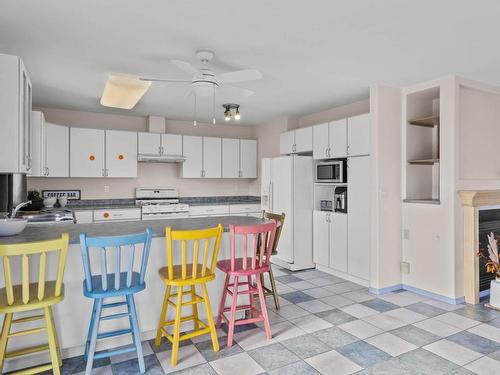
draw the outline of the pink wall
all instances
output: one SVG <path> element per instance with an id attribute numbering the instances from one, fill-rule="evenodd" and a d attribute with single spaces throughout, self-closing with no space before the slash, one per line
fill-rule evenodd
<path id="1" fill-rule="evenodd" d="M 28 188 L 40 190 L 47 189 L 81 189 L 83 199 L 133 198 L 135 187 L 160 186 L 173 186 L 178 188 L 182 196 L 248 195 L 252 180 L 243 179 L 183 179 L 178 177 L 178 164 L 138 163 L 138 178 L 111 178 L 107 179 L 97 178 L 28 178 Z M 48 108 L 39 108 L 44 114 L 47 122 L 82 127 L 128 130 L 146 131 L 147 121 L 145 117 L 86 112 Z M 195 128 L 191 122 L 182 121 L 166 120 L 166 131 L 170 133 L 241 138 L 255 138 L 253 127 L 248 127 L 222 124 L 218 125 L 205 124 L 199 123 Z"/>

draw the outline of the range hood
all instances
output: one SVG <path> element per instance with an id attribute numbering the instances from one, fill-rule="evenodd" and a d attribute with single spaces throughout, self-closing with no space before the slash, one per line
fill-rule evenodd
<path id="1" fill-rule="evenodd" d="M 182 155 L 164 154 L 161 155 L 157 154 L 138 154 L 138 162 L 146 162 L 169 163 L 181 163 L 185 162 L 186 158 Z"/>

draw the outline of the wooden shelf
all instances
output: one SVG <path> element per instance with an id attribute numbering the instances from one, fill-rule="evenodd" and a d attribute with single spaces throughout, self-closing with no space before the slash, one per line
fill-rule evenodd
<path id="1" fill-rule="evenodd" d="M 433 116 L 409 120 L 409 124 L 418 126 L 429 127 L 433 128 L 434 127 L 439 125 L 440 118 L 439 115 L 437 116 Z"/>
<path id="2" fill-rule="evenodd" d="M 431 204 L 438 205 L 440 204 L 440 200 L 438 199 L 434 199 L 430 198 L 428 199 L 404 199 L 403 202 L 406 203 L 426 204 Z"/>
<path id="3" fill-rule="evenodd" d="M 415 159 L 413 160 L 408 160 L 408 163 L 414 165 L 433 165 L 440 162 L 440 159 Z"/>

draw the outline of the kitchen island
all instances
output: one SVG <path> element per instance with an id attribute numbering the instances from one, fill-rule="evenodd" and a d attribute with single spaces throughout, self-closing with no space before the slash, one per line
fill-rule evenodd
<path id="1" fill-rule="evenodd" d="M 157 272 L 159 268 L 166 266 L 165 227 L 169 226 L 176 230 L 198 229 L 217 226 L 220 222 L 225 228 L 219 252 L 218 259 L 229 259 L 229 225 L 233 223 L 242 225 L 263 222 L 259 218 L 243 216 L 220 216 L 222 217 L 190 218 L 143 221 L 113 222 L 89 224 L 30 224 L 20 235 L 8 237 L 0 237 L 0 243 L 17 243 L 55 238 L 64 233 L 69 233 L 70 241 L 64 278 L 65 290 L 65 299 L 53 307 L 63 358 L 82 355 L 92 308 L 92 300 L 83 296 L 82 289 L 84 277 L 79 241 L 79 234 L 84 231 L 90 236 L 119 235 L 142 232 L 149 228 L 154 231 L 146 276 L 146 289 L 135 296 L 142 340 L 154 338 L 162 305 L 165 287 Z M 47 362 L 48 358 L 47 353 L 37 354 L 7 361 L 5 369 L 7 371 Z M 217 278 L 207 286 L 214 315 L 216 316 L 224 282 L 224 274 L 217 270 Z M 98 343 L 98 351 L 119 345 L 125 345 L 131 342 L 131 335 L 125 335 L 104 340 Z M 128 327 L 128 319 L 102 321 L 100 332 L 108 331 Z M 30 335 L 31 344 L 41 344 L 47 342 L 46 334 Z M 12 268 L 15 284 L 20 283 L 21 269 L 20 264 L 13 263 Z M 38 281 L 38 265 L 34 263 L 30 265 L 30 282 Z M 55 271 L 55 261 L 47 263 L 47 271 L 51 276 Z M 18 341 L 10 340 L 9 350 L 17 349 L 26 345 L 17 346 Z M 98 259 L 94 259 L 91 264 L 96 273 L 100 271 Z M 203 320 L 206 314 L 203 306 L 199 305 L 200 316 Z M 180 253 L 174 254 L 174 263 L 180 263 Z M 109 314 L 121 311 L 118 307 L 107 312 Z M 172 308 L 169 315 L 169 319 L 173 318 Z M 183 329 L 191 329 L 187 324 Z M 183 314 L 190 314 L 187 309 Z"/>

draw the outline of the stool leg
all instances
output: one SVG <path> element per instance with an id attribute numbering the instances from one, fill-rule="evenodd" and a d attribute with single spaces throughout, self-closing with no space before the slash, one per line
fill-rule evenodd
<path id="1" fill-rule="evenodd" d="M 231 347 L 233 343 L 233 339 L 234 329 L 236 317 L 236 310 L 237 304 L 238 290 L 239 276 L 235 275 L 237 276 L 234 276 L 234 284 L 232 294 L 233 292 L 231 307 L 229 321 L 228 332 L 227 347 Z"/>
<path id="2" fill-rule="evenodd" d="M 131 326 L 133 333 L 133 338 L 136 348 L 140 372 L 141 374 L 145 372 L 145 367 L 143 355 L 142 346 L 140 335 L 140 331 L 139 329 L 137 315 L 135 306 L 134 297 L 131 293 L 126 296 L 130 315 L 130 320 Z"/>
<path id="3" fill-rule="evenodd" d="M 155 343 L 156 346 L 159 347 L 161 343 L 163 325 L 166 319 L 166 313 L 167 315 L 169 297 L 171 292 L 171 286 L 167 284 L 166 288 L 163 304 L 161 313 L 158 326 L 156 338 Z"/>
<path id="4" fill-rule="evenodd" d="M 182 308 L 182 303 L 183 289 L 180 285 L 178 288 L 176 306 L 176 313 L 174 327 L 172 347 L 171 362 L 172 366 L 176 366 L 177 362 L 180 337 L 180 328 Z"/>
<path id="5" fill-rule="evenodd" d="M 89 351 L 86 366 L 85 375 L 90 375 L 92 370 L 94 357 L 96 348 L 97 337 L 99 326 L 100 318 L 102 310 L 103 298 L 99 299 L 96 299 L 96 308 L 94 314 L 92 318 L 92 329 L 90 337 Z"/>
<path id="6" fill-rule="evenodd" d="M 254 317 L 254 295 L 252 291 L 251 293 L 249 293 L 250 312 L 249 316 L 252 318 Z M 251 290 L 253 286 L 252 283 L 252 276 L 250 275 L 248 275 L 247 279 L 248 283 L 248 287 L 250 291 Z"/>
<path id="7" fill-rule="evenodd" d="M 195 319 L 194 322 L 194 331 L 199 330 L 199 326 L 198 321 L 199 318 L 198 313 L 198 308 L 196 303 L 195 303 L 193 304 L 192 305 L 192 314 Z M 193 301 L 196 297 L 196 294 L 195 285 L 191 285 L 191 297 Z"/>
<path id="8" fill-rule="evenodd" d="M 2 373 L 4 362 L 5 356 L 8 340 L 8 336 L 10 332 L 11 325 L 13 316 L 13 313 L 7 313 L 6 315 L 5 313 L 0 340 L 0 373 Z"/>
<path id="9" fill-rule="evenodd" d="M 202 283 L 201 286 L 203 292 L 203 296 L 205 304 L 206 311 L 208 323 L 210 330 L 211 337 L 214 351 L 217 352 L 219 351 L 219 345 L 218 341 L 217 332 L 214 323 L 211 307 L 207 290 L 206 285 L 205 283 Z"/>
<path id="10" fill-rule="evenodd" d="M 257 287 L 258 289 L 260 302 L 261 312 L 263 316 L 266 335 L 267 338 L 270 339 L 272 338 L 272 335 L 266 306 L 264 293 L 262 285 L 260 278 L 257 278 Z"/>
<path id="11" fill-rule="evenodd" d="M 45 317 L 48 336 L 50 356 L 52 365 L 52 370 L 54 375 L 60 375 L 60 369 L 59 365 L 58 352 L 57 348 L 55 334 L 56 336 L 55 330 L 51 318 L 50 306 L 44 308 L 44 313 Z"/>
<path id="12" fill-rule="evenodd" d="M 51 308 L 49 308 L 50 319 L 51 319 L 53 329 L 54 333 L 56 346 L 57 350 L 58 360 L 59 366 L 62 366 L 62 358 L 59 341 L 57 331 L 55 327 L 55 323 L 53 313 Z"/>
<path id="13" fill-rule="evenodd" d="M 276 309 L 279 310 L 280 308 L 279 299 L 274 277 L 273 272 L 271 266 L 269 269 L 268 275 L 269 274 L 272 292 L 273 293 L 273 297 Z"/>
<path id="14" fill-rule="evenodd" d="M 91 318 L 89 325 L 87 337 L 85 347 L 84 356 L 84 360 L 86 361 L 88 357 L 88 353 L 91 339 L 92 327 L 93 327 L 95 314 L 96 308 L 96 301 L 94 298 L 93 304 Z"/>
<path id="15" fill-rule="evenodd" d="M 220 304 L 219 311 L 217 319 L 216 327 L 220 329 L 222 322 L 222 317 L 224 313 L 225 304 L 227 296 L 227 292 L 230 278 L 231 277 L 227 274 L 226 273 L 224 286 Z"/>

